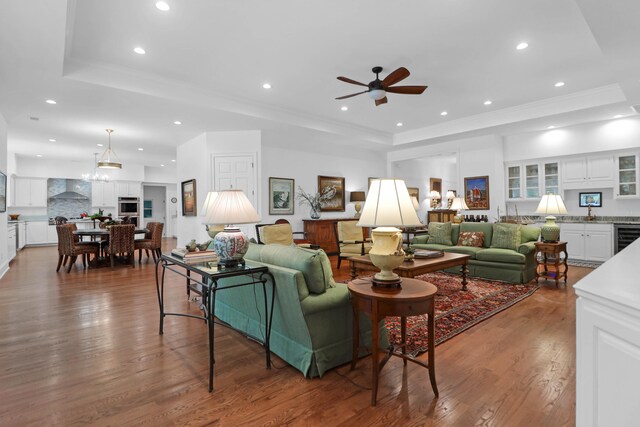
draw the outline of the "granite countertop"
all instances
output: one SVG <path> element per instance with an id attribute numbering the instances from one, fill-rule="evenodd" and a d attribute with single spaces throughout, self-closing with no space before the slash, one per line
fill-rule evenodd
<path id="1" fill-rule="evenodd" d="M 634 216 L 596 216 L 594 220 L 587 221 L 586 216 L 557 215 L 556 218 L 556 223 L 560 224 L 565 223 L 582 223 L 605 224 L 640 224 L 640 217 Z M 524 215 L 520 216 L 521 221 L 541 222 L 545 222 L 545 216 L 535 215 Z M 514 217 L 510 215 L 509 219 L 514 219 Z"/>

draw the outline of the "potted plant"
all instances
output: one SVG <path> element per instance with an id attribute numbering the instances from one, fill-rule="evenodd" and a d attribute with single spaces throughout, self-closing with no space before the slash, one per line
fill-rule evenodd
<path id="1" fill-rule="evenodd" d="M 309 193 L 305 192 L 299 185 L 297 197 L 300 205 L 308 205 L 310 208 L 310 217 L 313 219 L 319 219 L 322 205 L 333 196 L 333 190 L 329 187 L 324 187 L 321 191 L 314 194 Z"/>

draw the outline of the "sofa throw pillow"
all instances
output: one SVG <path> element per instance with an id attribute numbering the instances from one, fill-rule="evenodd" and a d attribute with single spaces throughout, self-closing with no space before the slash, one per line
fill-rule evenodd
<path id="1" fill-rule="evenodd" d="M 451 238 L 451 223 L 446 223 L 430 222 L 428 226 L 428 233 L 429 237 L 427 243 L 432 244 L 453 245 Z"/>
<path id="2" fill-rule="evenodd" d="M 519 224 L 501 223 L 495 223 L 493 226 L 493 235 L 491 244 L 491 248 L 499 248 L 517 250 L 517 249 L 521 242 L 521 227 Z"/>
<path id="3" fill-rule="evenodd" d="M 484 241 L 484 232 L 476 232 L 460 231 L 458 239 L 458 246 L 483 247 Z"/>

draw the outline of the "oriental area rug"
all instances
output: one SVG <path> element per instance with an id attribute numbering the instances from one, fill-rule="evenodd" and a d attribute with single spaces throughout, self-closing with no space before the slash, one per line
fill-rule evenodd
<path id="1" fill-rule="evenodd" d="M 435 344 L 437 345 L 473 326 L 506 309 L 534 293 L 540 286 L 534 281 L 527 284 L 514 284 L 471 277 L 468 281 L 468 290 L 462 292 L 459 275 L 437 272 L 416 276 L 416 279 L 427 281 L 437 286 L 438 290 L 435 299 Z M 427 351 L 427 315 L 407 317 L 407 352 L 414 356 Z M 400 317 L 387 317 L 385 320 L 390 343 L 400 343 Z"/>

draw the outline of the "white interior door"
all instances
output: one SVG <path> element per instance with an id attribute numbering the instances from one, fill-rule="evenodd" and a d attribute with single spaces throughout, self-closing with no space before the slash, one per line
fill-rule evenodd
<path id="1" fill-rule="evenodd" d="M 253 155 L 230 155 L 228 156 L 214 156 L 214 169 L 213 186 L 215 191 L 230 189 L 241 189 L 257 209 L 255 189 L 256 188 L 255 177 L 255 161 Z"/>

